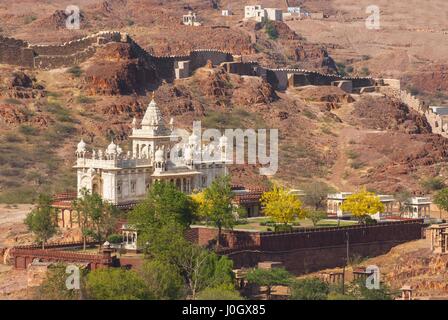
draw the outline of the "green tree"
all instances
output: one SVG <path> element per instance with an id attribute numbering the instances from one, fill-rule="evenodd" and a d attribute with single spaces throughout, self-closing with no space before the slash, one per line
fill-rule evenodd
<path id="1" fill-rule="evenodd" d="M 217 242 L 217 247 L 220 247 L 221 241 L 222 229 L 225 228 L 232 229 L 237 223 L 238 217 L 236 213 L 240 213 L 239 211 L 233 203 L 233 199 L 234 195 L 232 191 L 229 176 L 222 177 L 219 177 L 214 180 L 210 186 L 203 191 L 203 199 L 199 204 L 198 212 L 201 217 L 205 219 L 206 223 L 214 226 L 218 229 Z"/>
<path id="2" fill-rule="evenodd" d="M 273 190 L 263 193 L 261 199 L 261 203 L 264 208 L 263 212 L 267 216 L 269 216 L 277 222 L 286 225 L 292 222 L 296 217 L 300 217 L 304 215 L 304 211 L 301 209 L 302 205 L 301 201 L 297 197 L 297 196 L 290 193 L 286 190 L 277 186 L 273 186 Z"/>
<path id="3" fill-rule="evenodd" d="M 186 292 L 184 281 L 177 267 L 164 261 L 152 259 L 144 262 L 142 269 L 140 273 L 145 283 L 154 295 L 154 298 L 158 300 L 176 300 L 185 298 Z"/>
<path id="4" fill-rule="evenodd" d="M 45 244 L 49 238 L 51 238 L 57 231 L 57 227 L 55 219 L 56 214 L 54 210 L 51 205 L 52 200 L 50 196 L 42 194 L 40 194 L 38 198 L 37 204 L 36 208 L 29 212 L 24 221 L 29 231 L 35 234 L 36 240 L 42 244 L 42 249 L 45 249 Z"/>
<path id="5" fill-rule="evenodd" d="M 100 300 L 146 300 L 155 298 L 153 294 L 146 285 L 144 281 L 135 271 L 118 268 L 101 268 L 90 272 L 86 278 L 86 292 L 89 299 Z"/>
<path id="6" fill-rule="evenodd" d="M 66 283 L 68 275 L 66 272 L 66 265 L 60 264 L 49 267 L 46 279 L 43 282 L 36 290 L 35 295 L 35 299 L 42 300 L 77 300 L 81 299 L 81 290 L 71 290 L 67 289 Z"/>
<path id="7" fill-rule="evenodd" d="M 261 269 L 257 268 L 252 270 L 247 274 L 246 278 L 248 282 L 261 286 L 266 286 L 268 289 L 268 301 L 270 298 L 272 286 L 279 285 L 290 285 L 292 280 L 292 275 L 288 271 L 283 268 Z"/>
<path id="8" fill-rule="evenodd" d="M 306 210 L 305 213 L 305 217 L 311 220 L 313 224 L 313 226 L 317 226 L 317 223 L 322 220 L 326 218 L 327 218 L 327 216 L 326 212 L 319 210 Z"/>
<path id="9" fill-rule="evenodd" d="M 349 212 L 355 217 L 362 221 L 371 215 L 373 215 L 379 212 L 382 212 L 386 209 L 380 200 L 381 199 L 372 192 L 371 193 L 364 189 L 358 192 L 348 196 L 344 201 L 341 206 L 341 210 L 344 212 Z"/>
<path id="10" fill-rule="evenodd" d="M 170 267 L 169 274 L 158 275 L 154 278 L 145 279 L 153 284 L 159 276 L 165 281 L 160 291 L 154 290 L 155 296 L 173 296 L 175 286 L 170 281 L 178 282 L 175 275 L 176 270 L 183 280 L 184 287 L 186 287 L 188 296 L 195 300 L 197 293 L 208 287 L 215 287 L 225 284 L 233 283 L 233 276 L 232 272 L 233 264 L 231 260 L 226 257 L 220 257 L 214 253 L 207 250 L 186 240 L 184 234 L 192 220 L 195 204 L 191 198 L 179 191 L 172 184 L 156 183 L 149 192 L 146 200 L 131 212 L 129 222 L 139 230 L 139 240 L 146 253 L 146 258 L 158 261 L 156 265 L 149 267 L 160 270 L 162 264 Z"/>
<path id="11" fill-rule="evenodd" d="M 188 288 L 189 293 L 192 299 L 196 299 L 197 293 L 208 287 L 215 287 L 226 284 L 233 284 L 233 275 L 232 271 L 233 267 L 233 262 L 225 256 L 219 256 L 194 244 L 187 244 L 178 249 L 178 253 L 174 260 L 174 264 L 178 267 Z"/>
<path id="12" fill-rule="evenodd" d="M 214 287 L 210 287 L 205 289 L 201 291 L 197 294 L 196 300 L 243 300 L 243 298 L 240 294 L 234 287 L 233 285 L 220 285 L 222 286 Z"/>
<path id="13" fill-rule="evenodd" d="M 448 211 L 448 188 L 445 188 L 436 193 L 436 194 L 434 197 L 434 202 L 441 210 Z"/>
<path id="14" fill-rule="evenodd" d="M 193 219 L 194 203 L 191 198 L 180 191 L 171 183 L 159 182 L 155 182 L 151 187 L 144 201 L 143 201 L 133 209 L 128 218 L 129 223 L 139 230 L 139 244 L 149 250 L 149 246 L 158 251 L 167 251 L 164 249 L 171 248 L 179 239 L 179 234 L 182 238 L 183 233 L 190 224 Z M 168 237 L 174 237 L 172 242 Z"/>
<path id="15" fill-rule="evenodd" d="M 335 190 L 323 182 L 318 181 L 314 181 L 302 187 L 305 194 L 303 197 L 304 204 L 317 210 L 325 210 L 326 206 L 327 195 L 334 192 Z"/>
<path id="16" fill-rule="evenodd" d="M 103 200 L 99 194 L 95 193 L 91 193 L 84 188 L 81 192 L 81 197 L 73 201 L 73 206 L 79 214 L 79 222 L 83 236 L 84 250 L 86 245 L 86 238 L 90 237 L 99 242 L 101 247 L 102 243 L 107 239 L 107 237 L 115 232 L 117 222 L 120 214 L 118 209 L 117 209 L 111 204 Z"/>
<path id="17" fill-rule="evenodd" d="M 329 285 L 323 281 L 317 278 L 305 278 L 292 282 L 291 289 L 291 294 L 290 299 L 295 300 L 326 300 L 329 293 L 330 292 Z"/>
<path id="18" fill-rule="evenodd" d="M 357 300 L 392 300 L 397 294 L 397 292 L 393 290 L 387 285 L 385 283 L 381 283 L 379 289 L 367 288 L 365 280 L 359 279 L 360 280 L 354 281 L 347 285 L 346 294 L 348 296 L 350 296 Z"/>

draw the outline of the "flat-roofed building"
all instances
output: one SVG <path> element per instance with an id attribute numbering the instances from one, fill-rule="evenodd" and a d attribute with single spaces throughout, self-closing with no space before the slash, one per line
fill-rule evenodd
<path id="1" fill-rule="evenodd" d="M 421 218 L 429 218 L 430 216 L 430 206 L 432 202 L 430 198 L 425 196 L 423 197 L 412 197 L 408 199 L 404 202 L 404 206 L 405 210 L 402 214 L 403 217 L 410 218 L 418 219 Z"/>

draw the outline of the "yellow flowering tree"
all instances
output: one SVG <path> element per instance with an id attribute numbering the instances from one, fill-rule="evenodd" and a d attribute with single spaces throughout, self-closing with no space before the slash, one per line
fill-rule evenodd
<path id="1" fill-rule="evenodd" d="M 261 203 L 264 208 L 264 214 L 271 217 L 275 221 L 286 225 L 294 220 L 295 217 L 301 217 L 305 214 L 302 209 L 302 204 L 296 195 L 290 193 L 282 187 L 274 186 L 272 190 L 264 193 L 261 197 Z"/>
<path id="2" fill-rule="evenodd" d="M 373 215 L 379 212 L 384 212 L 385 208 L 379 197 L 372 192 L 362 189 L 362 190 L 347 197 L 344 201 L 341 206 L 341 210 L 344 212 L 350 212 L 353 216 L 362 220 L 368 216 Z"/>

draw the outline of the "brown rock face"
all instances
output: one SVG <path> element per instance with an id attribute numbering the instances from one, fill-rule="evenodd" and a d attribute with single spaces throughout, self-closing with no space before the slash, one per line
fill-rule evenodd
<path id="1" fill-rule="evenodd" d="M 278 97 L 273 89 L 264 79 L 256 77 L 239 78 L 238 85 L 235 89 L 233 95 L 233 103 L 236 105 L 249 106 L 255 104 L 267 104 L 275 100 Z"/>
<path id="2" fill-rule="evenodd" d="M 84 76 L 85 88 L 91 95 L 127 95 L 135 93 L 143 93 L 153 85 L 158 82 L 158 79 L 154 67 L 147 62 L 138 57 L 133 53 L 129 44 L 121 43 L 111 43 L 98 51 L 90 61 L 90 65 L 86 71 Z"/>
<path id="3" fill-rule="evenodd" d="M 429 68 L 427 66 L 425 69 L 421 70 L 417 73 L 405 76 L 402 81 L 412 83 L 416 87 L 423 91 L 430 93 L 444 92 L 448 90 L 448 65 L 436 65 Z"/>
<path id="4" fill-rule="evenodd" d="M 361 120 L 366 127 L 374 129 L 389 130 L 398 130 L 410 133 L 420 134 L 423 133 L 431 133 L 431 127 L 423 116 L 412 110 L 406 105 L 388 98 L 375 99 L 368 97 L 354 104 L 355 108 L 352 114 L 361 119 Z"/>
<path id="5" fill-rule="evenodd" d="M 10 78 L 6 80 L 8 86 L 11 88 L 17 87 L 30 88 L 33 86 L 33 81 L 30 76 L 25 73 L 22 71 L 15 71 Z"/>
<path id="6" fill-rule="evenodd" d="M 336 64 L 332 58 L 328 54 L 327 50 L 322 47 L 317 47 L 313 45 L 298 45 L 295 50 L 295 60 L 298 62 L 306 62 L 314 68 L 319 69 L 323 69 L 329 72 L 333 72 L 337 70 Z"/>
<path id="7" fill-rule="evenodd" d="M 23 123 L 29 123 L 35 125 L 39 127 L 47 127 L 52 120 L 42 115 L 37 114 L 37 115 L 31 113 L 26 107 L 21 105 L 5 104 L 0 104 L 0 123 L 4 123 L 8 125 L 14 126 L 19 125 Z"/>
<path id="8" fill-rule="evenodd" d="M 24 108 L 23 106 L 12 105 L 10 104 L 0 104 L 0 121 L 10 125 L 17 125 L 25 122 L 29 120 L 29 116 L 25 113 Z"/>

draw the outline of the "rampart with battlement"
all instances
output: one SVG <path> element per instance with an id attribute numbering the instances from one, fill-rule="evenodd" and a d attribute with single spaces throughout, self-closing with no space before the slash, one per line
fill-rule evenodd
<path id="1" fill-rule="evenodd" d="M 188 55 L 174 55 L 160 56 L 154 55 L 148 52 L 139 45 L 126 33 L 115 31 L 103 31 L 82 38 L 58 45 L 44 45 L 30 44 L 25 41 L 18 40 L 11 38 L 0 37 L 0 63 L 17 65 L 25 67 L 41 69 L 45 70 L 64 67 L 68 67 L 80 64 L 93 56 L 99 47 L 103 47 L 110 43 L 129 43 L 132 49 L 138 57 L 145 59 L 154 66 L 160 79 L 170 81 L 175 79 L 176 61 L 190 61 L 189 66 L 188 75 L 198 68 L 206 65 L 209 60 L 214 65 L 218 65 L 224 62 L 228 62 L 233 61 L 233 55 L 229 52 L 212 49 L 202 49 L 192 50 Z"/>

